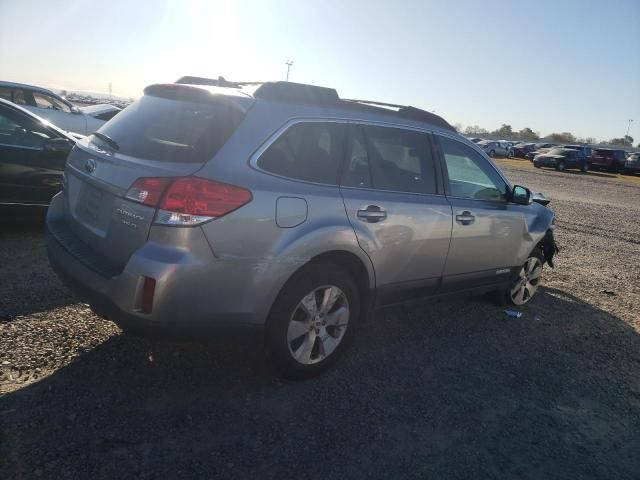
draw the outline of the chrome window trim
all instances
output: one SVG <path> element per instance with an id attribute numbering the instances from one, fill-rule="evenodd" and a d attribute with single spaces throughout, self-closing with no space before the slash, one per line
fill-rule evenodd
<path id="1" fill-rule="evenodd" d="M 278 178 L 290 181 L 307 184 L 344 189 L 365 190 L 363 191 L 403 194 L 422 196 L 434 196 L 443 197 L 445 193 L 427 193 L 411 192 L 347 186 L 341 186 L 338 181 L 334 184 L 321 183 L 298 179 L 281 175 L 267 171 L 258 165 L 259 159 L 265 151 L 287 131 L 292 126 L 303 123 L 335 123 L 361 125 L 376 126 L 401 129 L 419 132 L 429 134 L 441 131 L 430 126 L 423 127 L 391 122 L 371 120 L 367 120 L 359 118 L 343 117 L 297 117 L 287 121 L 272 134 L 267 139 L 249 158 L 249 163 L 250 167 L 262 173 Z"/>

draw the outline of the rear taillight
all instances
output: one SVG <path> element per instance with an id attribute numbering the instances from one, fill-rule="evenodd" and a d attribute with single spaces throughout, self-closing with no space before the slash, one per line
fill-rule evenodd
<path id="1" fill-rule="evenodd" d="M 250 191 L 240 187 L 194 177 L 184 177 L 179 179 L 155 178 L 143 178 L 136 181 L 128 191 L 126 197 L 135 201 L 159 208 L 156 218 L 154 223 L 170 225 L 195 225 L 227 214 L 248 203 L 253 199 Z"/>
<path id="2" fill-rule="evenodd" d="M 126 198 L 150 206 L 157 206 L 167 186 L 171 182 L 172 178 L 138 178 L 126 193 Z"/>

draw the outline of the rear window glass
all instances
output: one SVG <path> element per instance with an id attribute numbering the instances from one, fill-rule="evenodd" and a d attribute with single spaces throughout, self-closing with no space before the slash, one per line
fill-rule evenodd
<path id="1" fill-rule="evenodd" d="M 225 143 L 244 118 L 244 114 L 234 105 L 221 102 L 188 102 L 145 95 L 139 100 L 119 113 L 97 131 L 114 140 L 118 146 L 118 153 L 149 160 L 180 163 L 205 162 L 212 158 Z M 92 142 L 103 143 L 99 138 L 92 137 Z"/>

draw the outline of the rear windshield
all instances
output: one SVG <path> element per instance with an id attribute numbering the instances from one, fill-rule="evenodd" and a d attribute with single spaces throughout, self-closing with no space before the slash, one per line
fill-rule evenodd
<path id="1" fill-rule="evenodd" d="M 230 103 L 216 102 L 189 102 L 146 95 L 122 111 L 97 131 L 111 138 L 118 145 L 117 152 L 138 158 L 165 162 L 202 163 L 211 159 L 224 144 L 245 117 L 242 111 L 236 106 Z M 91 141 L 103 143 L 100 139 L 94 136 Z"/>

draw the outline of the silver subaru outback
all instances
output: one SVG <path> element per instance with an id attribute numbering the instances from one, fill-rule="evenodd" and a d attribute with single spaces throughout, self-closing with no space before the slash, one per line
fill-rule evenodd
<path id="1" fill-rule="evenodd" d="M 50 262 L 62 280 L 97 312 L 129 331 L 181 333 L 228 327 L 262 327 L 267 349 L 276 366 L 290 378 L 314 376 L 337 359 L 371 309 L 423 297 L 463 291 L 494 292 L 516 306 L 532 300 L 539 286 L 544 262 L 551 264 L 555 250 L 553 213 L 526 188 L 512 185 L 481 149 L 464 138 L 439 116 L 411 107 L 343 99 L 332 89 L 285 82 L 267 83 L 251 90 L 240 84 L 211 81 L 213 85 L 161 84 L 146 87 L 144 96 L 73 148 L 68 158 L 61 192 L 52 200 L 47 217 L 47 245 Z"/>

